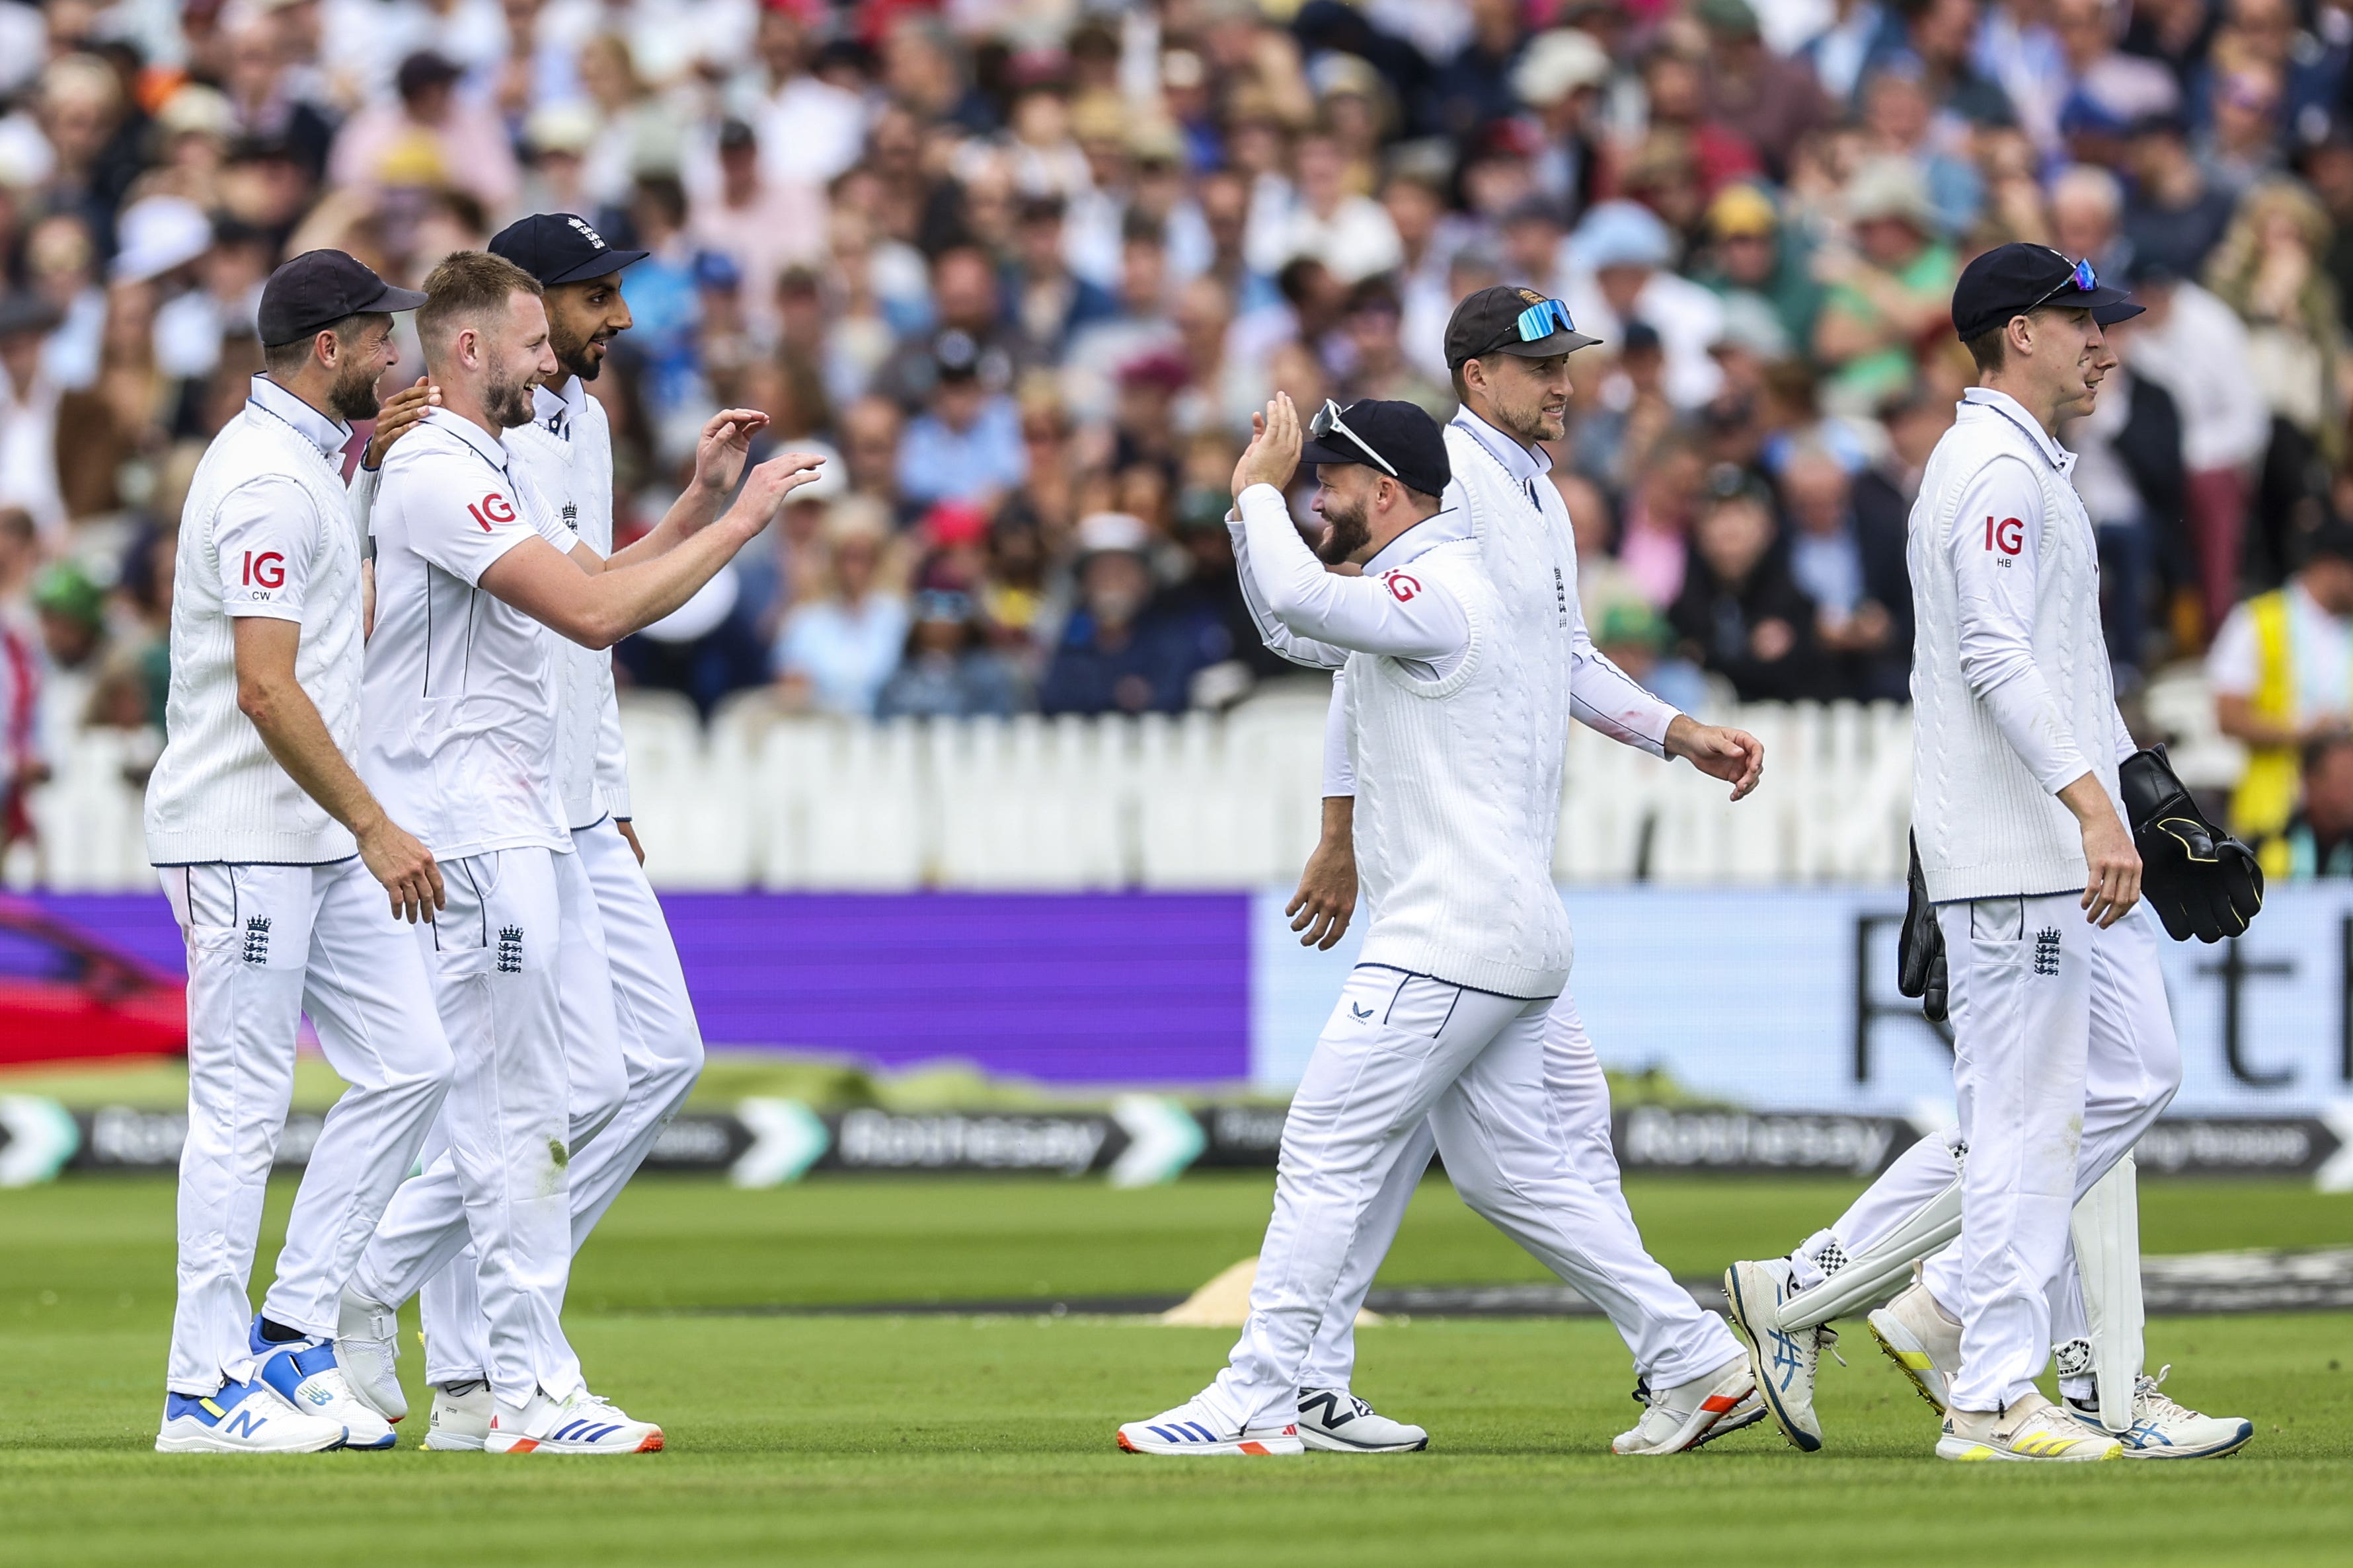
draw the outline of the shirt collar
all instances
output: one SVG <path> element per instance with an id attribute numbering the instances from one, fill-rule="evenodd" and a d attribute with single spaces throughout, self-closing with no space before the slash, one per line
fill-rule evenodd
<path id="1" fill-rule="evenodd" d="M 264 374 L 257 374 L 251 377 L 249 399 L 252 405 L 292 426 L 325 457 L 339 457 L 354 434 L 348 424 L 330 418 Z"/>
<path id="2" fill-rule="evenodd" d="M 1402 566 L 1440 545 L 1472 537 L 1467 514 L 1460 509 L 1445 508 L 1402 531 L 1363 566 L 1364 575 L 1372 576 Z"/>
<path id="3" fill-rule="evenodd" d="M 2010 395 L 1997 390 L 1981 386 L 1971 386 L 1964 392 L 1963 408 L 1973 406 L 1987 410 L 1989 416 L 2006 418 L 2029 436 L 2052 467 L 2063 472 L 2072 468 L 2075 456 L 2063 447 L 2050 433 Z"/>
<path id="4" fill-rule="evenodd" d="M 1550 470 L 1553 461 L 1541 448 L 1533 451 L 1470 410 L 1466 405 L 1459 409 L 1451 422 L 1490 451 L 1507 470 L 1514 482 L 1522 484 Z"/>
<path id="5" fill-rule="evenodd" d="M 508 467 L 509 452 L 502 440 L 491 435 L 471 420 L 439 406 L 427 410 L 422 422 L 433 427 L 449 433 L 470 447 L 487 461 L 503 472 Z"/>
<path id="6" fill-rule="evenodd" d="M 575 422 L 585 406 L 587 395 L 584 382 L 575 374 L 567 377 L 565 391 L 559 395 L 543 384 L 534 386 L 533 393 L 535 421 L 560 437 L 569 440 Z"/>

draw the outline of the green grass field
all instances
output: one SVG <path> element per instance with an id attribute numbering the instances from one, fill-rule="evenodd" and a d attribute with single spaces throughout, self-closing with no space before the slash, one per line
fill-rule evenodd
<path id="1" fill-rule="evenodd" d="M 0 1196 L 0 1563 L 33 1564 L 282 1563 L 1183 1564 L 1293 1558 L 1324 1563 L 1651 1563 L 1773 1557 L 1889 1565 L 2062 1557 L 2073 1563 L 2340 1563 L 2353 1534 L 2353 1315 L 2159 1320 L 2149 1328 L 2151 1362 L 2178 1363 L 2169 1389 L 2211 1410 L 2253 1415 L 2260 1436 L 2242 1457 L 2211 1464 L 1961 1468 L 1933 1461 L 1930 1414 L 1859 1331 L 1822 1383 L 1830 1449 L 1801 1458 L 1761 1427 L 1675 1461 L 1615 1460 L 1605 1447 L 1633 1414 L 1625 1352 L 1604 1323 L 1421 1321 L 1364 1331 L 1359 1392 L 1433 1430 L 1432 1451 L 1414 1457 L 1182 1463 L 1119 1455 L 1112 1427 L 1188 1396 L 1219 1364 L 1231 1334 L 1106 1318 L 777 1315 L 759 1308 L 1184 1291 L 1256 1248 L 1271 1183 L 1254 1174 L 1121 1193 L 1093 1182 L 843 1180 L 751 1194 L 685 1180 L 645 1180 L 618 1205 L 575 1271 L 572 1331 L 600 1388 L 667 1427 L 669 1452 L 602 1463 L 399 1451 L 245 1461 L 153 1456 L 172 1275 L 172 1187 L 163 1179 L 84 1179 Z M 1630 1181 L 1630 1195 L 1661 1258 L 1684 1275 L 1793 1242 L 1834 1214 L 1852 1188 L 1834 1181 L 1730 1182 Z M 2141 1194 L 2150 1250 L 2341 1244 L 2353 1235 L 2353 1201 L 2278 1184 L 2147 1182 Z M 1383 1282 L 1473 1282 L 1537 1277 L 1437 1182 L 1425 1186 Z M 292 1189 L 275 1190 L 267 1252 Z"/>

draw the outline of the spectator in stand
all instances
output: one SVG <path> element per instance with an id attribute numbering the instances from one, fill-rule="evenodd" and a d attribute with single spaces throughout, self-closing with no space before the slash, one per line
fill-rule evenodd
<path id="1" fill-rule="evenodd" d="M 2345 389 L 2346 346 L 2342 308 L 2320 263 L 2327 248 L 2327 221 L 2314 197 L 2293 181 L 2268 181 L 2249 193 L 2208 264 L 2205 282 L 2247 324 L 2249 365 L 2273 416 L 2273 434 L 2253 515 L 2262 527 L 2257 539 L 2264 577 L 2275 580 L 2295 558 L 2295 536 L 2315 525 L 2327 500 L 2314 475 L 2338 469 L 2348 456 Z"/>
<path id="2" fill-rule="evenodd" d="M 1763 43 L 1757 16 L 1747 0 L 1697 0 L 1692 8 L 1708 34 L 1706 95 L 1709 116 L 1758 153 L 1770 174 L 1785 174 L 1787 151 L 1829 119 L 1829 106 L 1818 78 L 1800 62 L 1775 55 Z"/>
<path id="3" fill-rule="evenodd" d="M 1888 436 L 1886 451 L 1853 479 L 1850 492 L 1860 531 L 1902 540 L 1907 535 L 1909 514 L 1919 490 L 1927 460 L 1936 443 L 1954 422 L 1954 400 L 1924 378 L 1913 381 L 1879 411 Z"/>
<path id="4" fill-rule="evenodd" d="M 882 584 L 885 552 L 891 535 L 887 519 L 879 506 L 849 498 L 835 504 L 827 527 L 827 581 L 822 595 L 797 605 L 786 616 L 771 660 L 779 699 L 786 708 L 859 717 L 873 714 L 878 694 L 900 663 L 910 627 L 906 599 Z"/>
<path id="5" fill-rule="evenodd" d="M 32 605 L 31 587 L 41 559 L 38 528 L 30 513 L 19 506 L 0 506 L 0 854 L 33 832 L 26 805 L 26 791 L 44 780 L 47 772 L 39 743 L 43 654 L 37 616 Z"/>
<path id="6" fill-rule="evenodd" d="M 1684 656 L 1729 681 L 1741 702 L 1820 699 L 1833 695 L 1817 637 L 1817 607 L 1791 576 L 1783 552 L 1778 550 L 1770 500 L 1748 477 L 1727 466 L 1710 474 L 1707 497 L 1698 518 L 1689 569 L 1669 617 Z"/>
<path id="7" fill-rule="evenodd" d="M 45 300 L 27 291 L 0 293 L 0 506 L 21 509 L 47 531 L 62 526 L 66 510 L 58 481 L 57 409 L 60 393 L 43 363 L 44 337 L 61 322 L 63 314 Z"/>
<path id="8" fill-rule="evenodd" d="M 2221 189 L 2240 197 L 2283 166 L 2279 118 L 2284 89 L 2279 68 L 2268 63 L 2249 59 L 2217 77 L 2209 107 L 2210 123 L 2199 147 L 2199 159 L 2209 179 Z"/>
<path id="9" fill-rule="evenodd" d="M 2331 730 L 2308 740 L 2299 750 L 2299 803 L 2277 832 L 2257 840 L 2254 847 L 2265 876 L 2272 882 L 2353 878 L 2353 731 Z"/>
<path id="10" fill-rule="evenodd" d="M 1914 169 L 1902 160 L 1882 159 L 1858 168 L 1844 194 L 1852 247 L 1827 247 L 1818 254 L 1818 272 L 1831 288 L 1815 329 L 1815 357 L 1834 369 L 1823 396 L 1833 412 L 1856 413 L 1874 406 L 1910 378 L 1917 346 L 1935 333 L 1950 334 L 1950 294 L 1959 268 L 1955 253 L 1934 237 L 1934 218 Z"/>
<path id="11" fill-rule="evenodd" d="M 1756 183 L 1739 182 L 1726 185 L 1708 206 L 1705 227 L 1710 243 L 1694 269 L 1694 278 L 1725 299 L 1727 310 L 1741 297 L 1752 298 L 1769 309 L 1791 345 L 1810 344 L 1824 290 L 1811 270 L 1810 257 L 1802 236 L 1783 228 L 1770 196 Z"/>
<path id="12" fill-rule="evenodd" d="M 1004 392 L 1029 365 L 1031 357 L 1018 330 L 1008 323 L 1000 298 L 998 279 L 987 255 L 976 246 L 955 245 L 939 252 L 931 261 L 931 293 L 937 330 L 959 332 L 976 349 L 979 378 L 991 392 Z M 937 378 L 936 331 L 910 335 L 877 371 L 868 390 L 894 399 L 912 416 L 928 402 Z"/>
<path id="13" fill-rule="evenodd" d="M 688 234 L 692 245 L 729 256 L 748 281 L 744 303 L 756 328 L 772 329 L 775 317 L 775 286 L 788 266 L 819 264 L 824 258 L 826 201 L 822 188 L 813 184 L 789 184 L 772 178 L 764 168 L 756 135 L 750 125 L 733 118 L 723 122 L 717 133 L 714 165 L 693 187 Z"/>
<path id="14" fill-rule="evenodd" d="M 925 411 L 908 423 L 898 451 L 896 469 L 898 495 L 918 506 L 944 498 L 992 503 L 1021 482 L 1028 469 L 1018 411 L 1011 397 L 983 381 L 983 352 L 966 333 L 953 328 L 940 333 L 932 344 L 934 379 Z"/>
<path id="15" fill-rule="evenodd" d="M 1688 411 L 1703 405 L 1715 393 L 1721 374 L 1707 351 L 1722 333 L 1723 308 L 1715 294 L 1671 270 L 1675 241 L 1665 225 L 1649 209 L 1629 201 L 1613 201 L 1591 209 L 1570 239 L 1572 272 L 1563 295 L 1581 331 L 1607 342 L 1621 339 L 1627 323 L 1640 319 L 1658 332 L 1665 353 L 1665 393 L 1675 407 Z"/>
<path id="16" fill-rule="evenodd" d="M 1823 447 L 1807 445 L 1790 454 L 1779 479 L 1789 521 L 1790 577 L 1816 606 L 1816 638 L 1842 693 L 1864 700 L 1908 700 L 1913 627 L 1905 526 L 1881 514 L 1867 515 L 1853 504 L 1852 483 L 1845 465 Z"/>
<path id="17" fill-rule="evenodd" d="M 2146 117 L 2135 124 L 2128 142 L 2130 184 L 2124 219 L 2124 234 L 2136 260 L 2168 266 L 2177 277 L 2199 277 L 2231 220 L 2236 194 L 2215 185 L 2190 150 L 2187 121 L 2179 114 L 2158 113 Z"/>
<path id="18" fill-rule="evenodd" d="M 1895 0 L 1893 8 L 1903 23 L 1902 44 L 1891 53 L 1899 58 L 1907 54 L 1917 62 L 1923 81 L 1940 114 L 1951 118 L 1960 129 L 2004 126 L 2015 123 L 2015 113 L 2003 89 L 1978 67 L 1975 46 L 1981 16 L 1978 0 Z"/>
<path id="19" fill-rule="evenodd" d="M 424 49 L 402 60 L 396 79 L 397 101 L 375 103 L 360 110 L 338 132 L 329 163 L 330 180 L 341 186 L 448 185 L 470 194 L 489 211 L 508 211 L 520 190 L 521 177 L 507 134 L 493 114 L 458 93 L 461 68 L 438 53 Z"/>
<path id="20" fill-rule="evenodd" d="M 1687 584 L 1690 541 L 1706 484 L 1706 463 L 1691 439 L 1679 435 L 1663 437 L 1651 451 L 1649 460 L 1635 477 L 1618 554 L 1653 607 L 1663 610 L 1678 602 Z"/>
<path id="21" fill-rule="evenodd" d="M 1449 387 L 1419 372 L 1406 359 L 1401 338 L 1402 307 L 1393 286 L 1387 278 L 1370 278 L 1353 290 L 1343 328 L 1350 360 L 1336 395 L 1344 404 L 1367 397 L 1414 403 L 1441 423 L 1453 416 L 1457 404 Z"/>
<path id="22" fill-rule="evenodd" d="M 1207 630 L 1196 620 L 1170 616 L 1155 602 L 1148 556 L 1149 534 L 1141 520 L 1119 513 L 1099 513 L 1082 520 L 1078 528 L 1077 596 L 1039 689 L 1039 706 L 1046 714 L 1179 712 L 1189 705 L 1193 676 L 1226 655 L 1222 627 Z"/>
<path id="23" fill-rule="evenodd" d="M 2353 726 L 2353 524 L 2331 518 L 2310 535 L 2306 562 L 2284 586 L 2239 604 L 2222 624 L 2206 658 L 2205 671 L 2221 732 L 2248 745 L 2250 761 L 2232 801 L 2232 829 L 2251 841 L 2284 825 L 2295 801 L 2298 748 L 2325 733 Z"/>
<path id="24" fill-rule="evenodd" d="M 915 594 L 913 603 L 913 618 L 901 663 L 881 687 L 874 710 L 879 718 L 919 717 L 957 719 L 1011 716 L 1021 705 L 1018 674 L 1003 656 L 984 643 L 972 595 L 964 589 L 934 587 Z"/>
<path id="25" fill-rule="evenodd" d="M 2120 278 L 2127 273 L 2131 253 L 2120 229 L 2124 191 L 2116 175 L 2105 168 L 2076 163 L 2062 171 L 2051 183 L 2049 200 L 2052 245 L 2067 257 L 2093 261 L 2096 271 Z"/>
<path id="26" fill-rule="evenodd" d="M 97 679 L 111 647 L 106 635 L 104 595 L 81 566 L 69 560 L 52 562 L 35 578 L 31 599 L 37 616 L 43 658 L 35 724 L 37 751 L 54 769 L 71 754 L 85 718 Z"/>
<path id="27" fill-rule="evenodd" d="M 1322 261 L 1346 285 L 1395 268 L 1404 261 L 1403 249 L 1394 224 L 1381 203 L 1346 187 L 1347 165 L 1343 151 L 1329 132 L 1316 131 L 1302 137 L 1293 150 L 1298 184 L 1281 207 L 1263 219 L 1262 238 L 1251 259 L 1259 271 L 1272 273 L 1295 258 L 1307 255 Z"/>

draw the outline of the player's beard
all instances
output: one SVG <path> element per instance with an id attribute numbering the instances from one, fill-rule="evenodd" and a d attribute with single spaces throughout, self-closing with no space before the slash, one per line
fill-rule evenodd
<path id="1" fill-rule="evenodd" d="M 532 423 L 535 416 L 532 381 L 527 377 L 511 381 L 495 376 L 485 383 L 482 394 L 483 412 L 501 429 L 514 428 Z"/>
<path id="2" fill-rule="evenodd" d="M 585 382 L 596 380 L 605 355 L 589 352 L 599 341 L 596 336 L 576 337 L 551 312 L 549 345 L 564 372 Z"/>
<path id="3" fill-rule="evenodd" d="M 1324 508 L 1324 516 L 1328 526 L 1324 535 L 1314 547 L 1315 555 L 1327 565 L 1337 565 L 1345 562 L 1370 542 L 1369 524 L 1363 508 L 1359 505 L 1352 510 L 1327 494 Z"/>
<path id="4" fill-rule="evenodd" d="M 380 412 L 381 404 L 377 390 L 378 374 L 355 363 L 340 371 L 328 394 L 329 410 L 338 418 L 347 423 L 375 419 Z"/>

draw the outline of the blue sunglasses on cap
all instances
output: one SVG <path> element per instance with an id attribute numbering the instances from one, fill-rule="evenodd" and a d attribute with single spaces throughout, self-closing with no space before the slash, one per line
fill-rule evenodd
<path id="1" fill-rule="evenodd" d="M 1523 342 L 1539 342 L 1552 335 L 1556 331 L 1572 332 L 1577 331 L 1567 307 L 1559 299 L 1547 299 L 1521 311 L 1516 321 L 1518 340 Z"/>
<path id="2" fill-rule="evenodd" d="M 2090 293 L 2099 289 L 2098 278 L 2091 261 L 2087 258 L 2076 261 L 2070 275 L 2035 300 L 2030 310 L 2050 301 L 2063 290 L 2071 288 L 2080 292 Z"/>

